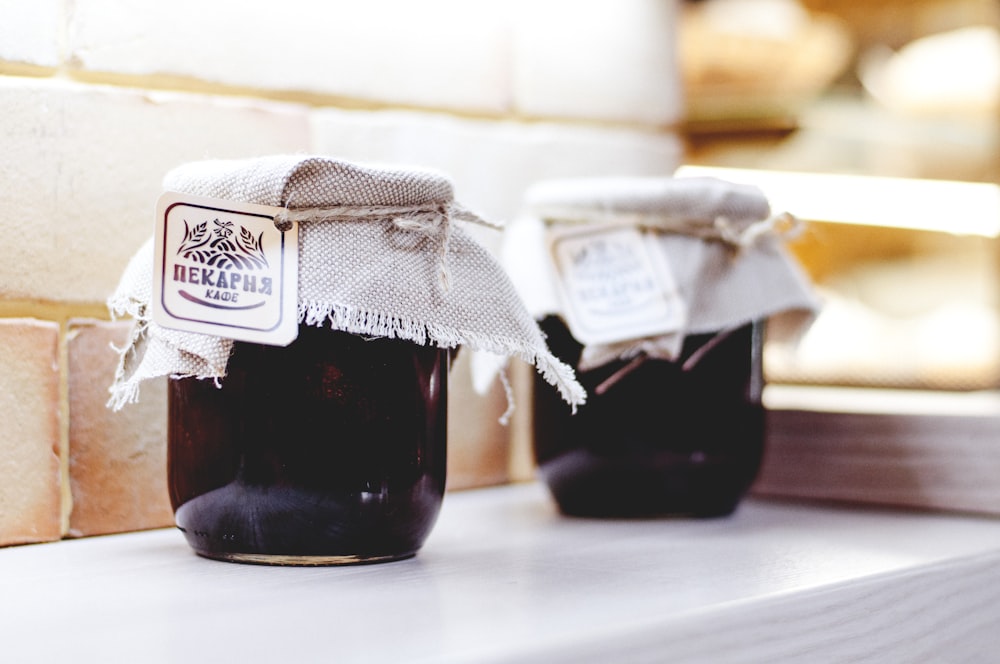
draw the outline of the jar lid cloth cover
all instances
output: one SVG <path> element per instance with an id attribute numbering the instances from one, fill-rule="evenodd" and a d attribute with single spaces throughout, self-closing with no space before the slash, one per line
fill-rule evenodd
<path id="1" fill-rule="evenodd" d="M 549 235 L 554 229 L 631 227 L 638 230 L 645 250 L 667 267 L 684 313 L 670 332 L 614 340 L 606 343 L 585 343 L 578 370 L 589 370 L 613 361 L 641 356 L 675 361 L 686 334 L 725 333 L 744 324 L 783 312 L 795 312 L 789 322 L 801 332 L 818 311 L 818 301 L 806 276 L 785 250 L 783 234 L 792 232 L 801 224 L 788 213 L 773 215 L 764 193 L 756 186 L 725 181 L 714 177 L 676 177 L 626 176 L 558 179 L 539 182 L 526 192 L 523 213 L 506 228 L 501 258 L 532 316 L 566 315 L 565 299 L 556 287 Z"/>
<path id="2" fill-rule="evenodd" d="M 509 279 L 497 261 L 456 222 L 460 220 L 487 223 L 455 202 L 452 182 L 442 174 L 419 168 L 359 164 L 324 156 L 276 155 L 242 160 L 213 160 L 187 163 L 169 172 L 163 180 L 164 191 L 285 208 L 284 220 L 298 222 L 298 317 L 300 324 L 321 325 L 364 336 L 397 338 L 444 348 L 461 346 L 504 356 L 517 356 L 533 365 L 570 405 L 583 403 L 585 395 L 572 370 L 553 355 Z M 225 337 L 167 329 L 151 318 L 153 239 L 149 239 L 131 259 L 107 305 L 114 315 L 134 318 L 132 336 L 122 352 L 109 403 L 114 409 L 136 400 L 142 380 L 167 375 L 222 380 L 234 341 Z"/>

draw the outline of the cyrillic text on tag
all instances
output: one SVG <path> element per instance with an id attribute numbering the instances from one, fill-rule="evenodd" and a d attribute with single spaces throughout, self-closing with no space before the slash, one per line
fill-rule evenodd
<path id="1" fill-rule="evenodd" d="M 599 226 L 576 226 L 550 227 L 548 240 L 556 276 L 557 287 L 570 330 L 579 341 L 585 344 L 605 344 L 672 333 L 683 328 L 686 318 L 686 308 L 669 267 L 653 241 L 637 228 L 623 225 Z"/>
<path id="2" fill-rule="evenodd" d="M 154 245 L 153 320 L 163 327 L 270 345 L 288 345 L 297 335 L 298 225 L 293 223 L 287 230 L 278 230 L 274 220 L 282 208 L 166 192 L 157 201 Z"/>

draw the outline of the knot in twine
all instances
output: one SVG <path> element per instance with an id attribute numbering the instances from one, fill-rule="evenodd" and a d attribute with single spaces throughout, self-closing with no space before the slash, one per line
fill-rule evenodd
<path id="1" fill-rule="evenodd" d="M 497 229 L 502 228 L 497 224 L 488 221 L 457 203 L 451 202 L 419 206 L 346 206 L 295 208 L 284 207 L 274 218 L 275 227 L 283 232 L 290 229 L 292 223 L 321 221 L 366 222 L 383 222 L 390 221 L 395 228 L 420 234 L 430 239 L 436 245 L 439 285 L 446 293 L 450 288 L 450 273 L 447 263 L 447 258 L 452 220 L 466 221 Z"/>
<path id="2" fill-rule="evenodd" d="M 802 229 L 804 225 L 801 220 L 787 212 L 783 212 L 766 219 L 754 222 L 744 227 L 740 228 L 727 217 L 721 215 L 715 219 L 710 230 L 705 228 L 704 238 L 719 240 L 736 249 L 743 249 L 751 247 L 762 237 L 772 235 L 791 238 L 796 236 Z"/>

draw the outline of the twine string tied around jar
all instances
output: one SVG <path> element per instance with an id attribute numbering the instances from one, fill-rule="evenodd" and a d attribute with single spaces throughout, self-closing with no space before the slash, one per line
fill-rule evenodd
<path id="1" fill-rule="evenodd" d="M 447 263 L 447 256 L 451 231 L 451 221 L 456 220 L 474 223 L 496 229 L 501 227 L 456 202 L 419 206 L 340 206 L 293 208 L 286 205 L 274 218 L 275 227 L 286 231 L 292 223 L 323 221 L 364 222 L 379 222 L 389 220 L 395 228 L 421 234 L 435 243 L 438 263 L 438 282 L 443 291 L 447 292 L 450 287 L 450 273 Z"/>
<path id="2" fill-rule="evenodd" d="M 763 237 L 774 236 L 785 238 L 793 238 L 805 227 L 802 221 L 788 212 L 777 213 L 749 223 L 739 224 L 728 215 L 718 215 L 711 219 L 694 219 L 663 212 L 646 212 L 573 208 L 563 209 L 540 205 L 536 212 L 549 225 L 601 224 L 634 227 L 641 230 L 659 233 L 684 235 L 710 241 L 720 242 L 737 250 L 750 248 Z"/>

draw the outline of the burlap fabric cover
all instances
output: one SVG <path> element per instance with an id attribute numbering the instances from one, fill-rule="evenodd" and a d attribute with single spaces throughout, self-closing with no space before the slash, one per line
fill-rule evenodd
<path id="1" fill-rule="evenodd" d="M 675 334 L 585 347 L 578 369 L 591 369 L 611 361 L 644 355 L 671 360 L 676 358 L 685 335 L 728 331 L 744 324 L 782 312 L 800 311 L 799 325 L 808 324 L 818 305 L 807 278 L 785 251 L 780 233 L 793 227 L 796 221 L 787 214 L 772 215 L 768 201 L 759 188 L 706 177 L 613 177 L 540 181 L 525 194 L 525 212 L 509 226 L 505 235 L 502 259 L 533 317 L 563 313 L 552 278 L 552 269 L 545 242 L 546 227 L 564 224 L 626 224 L 652 231 L 649 239 L 663 255 L 672 272 L 687 308 L 687 325 Z"/>
<path id="2" fill-rule="evenodd" d="M 517 356 L 533 364 L 571 405 L 581 404 L 586 397 L 572 370 L 553 356 L 506 274 L 492 256 L 456 224 L 457 219 L 478 220 L 454 202 L 452 182 L 440 174 L 426 170 L 362 165 L 320 156 L 281 155 L 247 160 L 194 162 L 177 168 L 164 177 L 164 190 L 285 208 L 284 218 L 299 222 L 298 320 L 366 336 L 397 338 L 449 348 L 461 345 L 504 356 Z M 109 404 L 117 408 L 137 398 L 140 381 L 157 376 L 192 376 L 222 382 L 233 340 L 166 329 L 149 320 L 154 248 L 150 239 L 132 259 L 108 305 L 114 315 L 135 318 L 131 341 L 121 352 L 121 360 Z"/>

